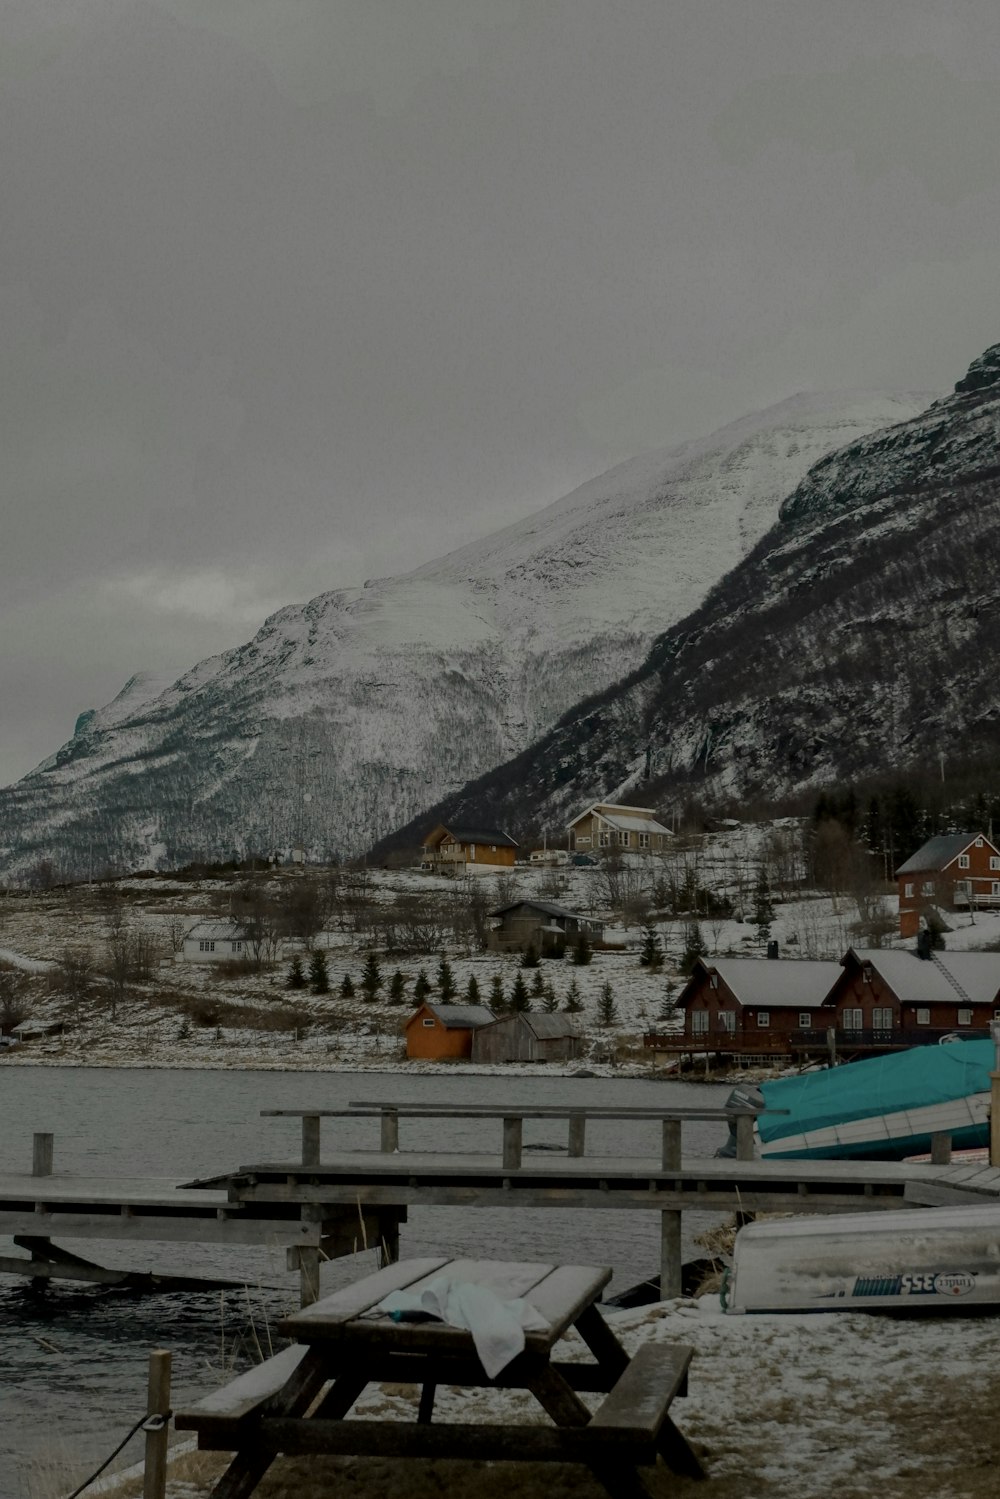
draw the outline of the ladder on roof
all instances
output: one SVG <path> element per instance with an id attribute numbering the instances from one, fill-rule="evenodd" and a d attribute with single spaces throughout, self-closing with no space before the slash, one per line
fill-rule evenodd
<path id="1" fill-rule="evenodd" d="M 931 960 L 963 1001 L 971 1008 L 973 1008 L 973 1001 L 954 975 L 950 971 L 932 950 Z"/>

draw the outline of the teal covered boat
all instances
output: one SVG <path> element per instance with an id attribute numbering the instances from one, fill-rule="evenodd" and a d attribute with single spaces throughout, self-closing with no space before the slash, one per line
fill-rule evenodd
<path id="1" fill-rule="evenodd" d="M 993 1040 L 971 1040 L 928 1046 L 758 1085 L 765 1109 L 788 1111 L 758 1116 L 757 1127 L 761 1157 L 781 1159 L 898 1159 L 928 1151 L 933 1133 L 950 1134 L 954 1150 L 988 1145 L 989 1138 L 990 1074 L 996 1064 Z"/>

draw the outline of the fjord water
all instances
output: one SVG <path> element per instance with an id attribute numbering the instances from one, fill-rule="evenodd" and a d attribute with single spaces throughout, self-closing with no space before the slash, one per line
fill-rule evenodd
<path id="1" fill-rule="evenodd" d="M 13 1276 L 0 1279 L 0 1495 L 23 1499 L 32 1462 L 53 1452 L 97 1465 L 143 1411 L 147 1351 L 157 1346 L 173 1350 L 174 1405 L 204 1393 L 264 1351 L 277 1318 L 296 1304 L 297 1277 L 286 1273 L 283 1250 L 69 1241 L 65 1246 L 107 1265 L 225 1277 L 245 1283 L 240 1291 L 137 1297 L 98 1287 L 54 1286 L 39 1297 Z M 260 1118 L 261 1108 L 344 1107 L 353 1099 L 494 1105 L 569 1104 L 615 1107 L 720 1105 L 728 1088 L 638 1080 L 463 1075 L 452 1071 L 427 1075 L 3 1067 L 0 1071 L 0 1112 L 5 1170 L 30 1169 L 33 1131 L 55 1134 L 55 1171 L 90 1177 L 154 1177 L 188 1180 L 258 1161 L 299 1158 L 299 1121 Z M 659 1257 L 659 1215 L 642 1211 L 414 1209 L 402 1231 L 402 1255 L 441 1253 L 614 1265 L 616 1289 L 654 1273 Z M 402 1120 L 402 1149 L 500 1150 L 500 1120 Z M 658 1125 L 609 1121 L 588 1126 L 588 1154 L 659 1154 Z M 326 1120 L 323 1138 L 328 1147 L 377 1148 L 378 1120 Z M 375 1268 L 374 1250 L 323 1267 L 324 1293 Z M 724 1136 L 724 1126 L 705 1123 L 685 1126 L 685 1155 L 711 1155 Z M 566 1123 L 525 1121 L 525 1143 L 566 1144 Z M 685 1253 L 712 1215 L 685 1214 Z M 21 1253 L 1 1239 L 0 1254 Z"/>

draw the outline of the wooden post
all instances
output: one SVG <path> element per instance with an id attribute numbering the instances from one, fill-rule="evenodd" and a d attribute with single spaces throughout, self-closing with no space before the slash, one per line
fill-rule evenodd
<path id="1" fill-rule="evenodd" d="M 826 1032 L 828 1055 L 828 1065 L 832 1068 L 837 1065 L 836 1027 L 828 1027 Z"/>
<path id="2" fill-rule="evenodd" d="M 737 1161 L 752 1161 L 754 1157 L 754 1117 L 750 1114 L 737 1116 L 736 1125 L 737 1149 Z"/>
<path id="3" fill-rule="evenodd" d="M 320 1165 L 320 1117 L 316 1114 L 303 1114 L 301 1122 L 302 1132 L 302 1165 L 307 1166 Z"/>
<path id="4" fill-rule="evenodd" d="M 568 1156 L 573 1157 L 583 1157 L 585 1153 L 586 1125 L 586 1115 L 582 1113 L 571 1113 L 569 1117 L 568 1134 Z"/>
<path id="5" fill-rule="evenodd" d="M 952 1150 L 952 1138 L 950 1133 L 944 1132 L 937 1132 L 931 1134 L 931 1165 L 946 1165 L 951 1162 Z"/>
<path id="6" fill-rule="evenodd" d="M 53 1168 L 54 1144 L 54 1135 L 50 1133 L 35 1133 L 33 1137 L 33 1152 L 32 1175 L 38 1177 L 51 1175 Z"/>
<path id="7" fill-rule="evenodd" d="M 1000 1070 L 995 1070 L 990 1073 L 991 1085 L 990 1155 L 990 1164 L 994 1166 L 1000 1166 Z"/>
<path id="8" fill-rule="evenodd" d="M 661 1211 L 660 1295 L 664 1300 L 680 1296 L 682 1291 L 682 1213 L 678 1210 Z M 664 1171 L 679 1170 L 682 1164 L 682 1125 L 679 1119 L 663 1119 L 662 1124 L 662 1166 Z"/>
<path id="9" fill-rule="evenodd" d="M 393 1153 L 398 1151 L 399 1127 L 399 1118 L 397 1109 L 385 1109 L 381 1114 L 380 1139 L 380 1148 L 383 1153 Z"/>
<path id="10" fill-rule="evenodd" d="M 503 1156 L 502 1163 L 505 1169 L 517 1169 L 521 1166 L 522 1144 L 522 1131 L 523 1121 L 520 1116 L 508 1116 L 503 1119 Z"/>
<path id="11" fill-rule="evenodd" d="M 312 1304 L 319 1299 L 319 1274 L 320 1254 L 318 1246 L 303 1245 L 297 1247 L 300 1279 L 300 1306 L 304 1307 Z"/>
<path id="12" fill-rule="evenodd" d="M 166 1489 L 169 1418 L 162 1420 L 154 1430 L 146 1430 L 143 1487 L 143 1499 L 164 1499 Z M 171 1352 L 164 1350 L 153 1350 L 149 1356 L 147 1399 L 147 1416 L 167 1417 L 170 1410 L 171 1364 Z"/>

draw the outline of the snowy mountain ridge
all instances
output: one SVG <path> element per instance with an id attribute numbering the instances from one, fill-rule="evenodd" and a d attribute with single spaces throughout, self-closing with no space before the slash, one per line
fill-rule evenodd
<path id="1" fill-rule="evenodd" d="M 656 636 L 701 603 L 709 589 L 743 558 L 773 524 L 782 502 L 818 460 L 847 443 L 914 416 L 931 396 L 841 392 L 799 396 L 740 420 L 705 438 L 631 459 L 532 516 L 399 577 L 379 579 L 278 610 L 246 645 L 200 662 L 172 684 L 154 681 L 139 673 L 108 706 L 82 718 L 72 739 L 26 778 L 0 795 L 0 865 L 16 872 L 45 857 L 66 873 L 79 872 L 82 857 L 121 867 L 285 848 L 300 841 L 316 855 L 350 855 L 526 747 L 584 697 L 603 690 L 639 665 Z"/>

